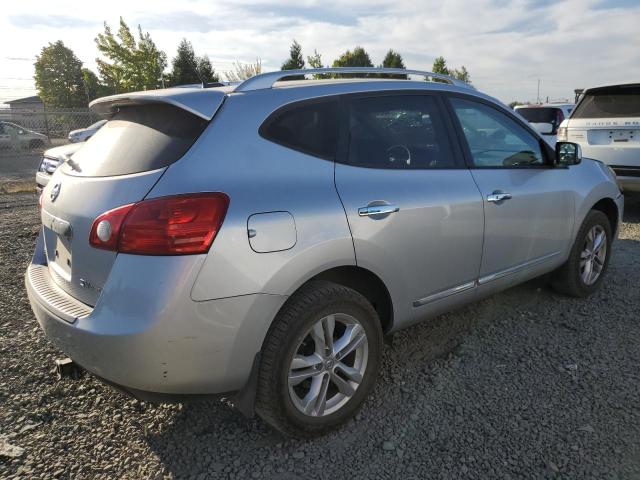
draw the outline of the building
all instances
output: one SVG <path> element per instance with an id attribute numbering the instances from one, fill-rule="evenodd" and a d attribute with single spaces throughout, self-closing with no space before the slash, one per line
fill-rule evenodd
<path id="1" fill-rule="evenodd" d="M 43 132 L 46 128 L 44 112 L 44 104 L 39 96 L 31 96 L 5 102 L 10 108 L 0 110 L 0 115 L 2 120 L 10 121 L 30 129 Z"/>

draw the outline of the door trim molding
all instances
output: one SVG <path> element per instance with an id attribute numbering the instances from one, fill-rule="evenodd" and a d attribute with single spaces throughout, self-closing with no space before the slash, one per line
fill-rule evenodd
<path id="1" fill-rule="evenodd" d="M 561 251 L 556 251 L 530 260 L 525 262 L 491 274 L 481 277 L 477 281 L 478 285 L 483 285 L 490 282 L 519 272 L 536 266 L 545 262 L 561 254 Z"/>
<path id="2" fill-rule="evenodd" d="M 441 291 L 435 293 L 420 299 L 413 302 L 413 307 L 419 307 L 438 300 L 472 289 L 476 287 L 477 281 L 473 281 L 469 282 Z"/>
<path id="3" fill-rule="evenodd" d="M 417 300 L 413 301 L 413 307 L 419 307 L 475 288 L 488 283 L 520 272 L 544 263 L 562 253 L 561 251 L 556 251 L 530 260 L 508 268 L 479 278 L 479 279 L 461 284 L 432 294 Z"/>

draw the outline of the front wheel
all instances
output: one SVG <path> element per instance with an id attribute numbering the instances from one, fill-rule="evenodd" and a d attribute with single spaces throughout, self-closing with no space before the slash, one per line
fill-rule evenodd
<path id="1" fill-rule="evenodd" d="M 567 262 L 558 270 L 554 274 L 552 278 L 552 286 L 560 292 L 577 297 L 586 297 L 598 289 L 603 279 L 607 269 L 611 253 L 612 231 L 608 218 L 602 211 L 592 210 L 586 217 L 579 231 Z"/>
<path id="2" fill-rule="evenodd" d="M 256 401 L 256 411 L 265 421 L 284 434 L 301 438 L 307 438 L 323 434 L 345 422 L 355 414 L 375 383 L 380 363 L 382 348 L 382 333 L 378 316 L 368 300 L 354 290 L 333 283 L 317 281 L 309 284 L 293 295 L 274 321 L 263 346 Z"/>

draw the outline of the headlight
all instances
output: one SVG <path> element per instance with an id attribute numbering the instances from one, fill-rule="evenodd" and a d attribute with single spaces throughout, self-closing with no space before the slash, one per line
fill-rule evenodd
<path id="1" fill-rule="evenodd" d="M 566 127 L 559 127 L 557 133 L 557 141 L 567 141 L 568 139 L 568 128 Z"/>
<path id="2" fill-rule="evenodd" d="M 38 170 L 41 172 L 45 172 L 49 174 L 53 174 L 54 172 L 59 166 L 62 162 L 60 160 L 48 157 L 43 157 L 42 161 Z"/>

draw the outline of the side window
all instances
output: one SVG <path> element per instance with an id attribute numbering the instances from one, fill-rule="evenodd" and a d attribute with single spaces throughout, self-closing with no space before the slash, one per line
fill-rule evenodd
<path id="1" fill-rule="evenodd" d="M 356 99 L 351 102 L 349 123 L 350 129 L 348 159 L 347 163 L 356 166 L 373 168 L 400 169 L 456 168 L 444 123 L 434 98 L 429 96 L 408 95 L 400 96 L 385 96 Z"/>
<path id="2" fill-rule="evenodd" d="M 269 140 L 289 148 L 326 159 L 334 160 L 337 146 L 338 128 L 338 106 L 337 101 L 325 101 L 314 103 L 306 103 L 299 105 L 288 106 L 274 113 L 264 122 L 259 131 L 260 135 Z"/>
<path id="3" fill-rule="evenodd" d="M 493 108 L 480 103 L 458 98 L 450 98 L 456 115 L 459 120 L 471 152 L 473 162 L 475 167 L 501 167 L 540 166 L 545 165 L 545 159 L 542 152 L 540 142 L 537 138 L 508 116 Z"/>

